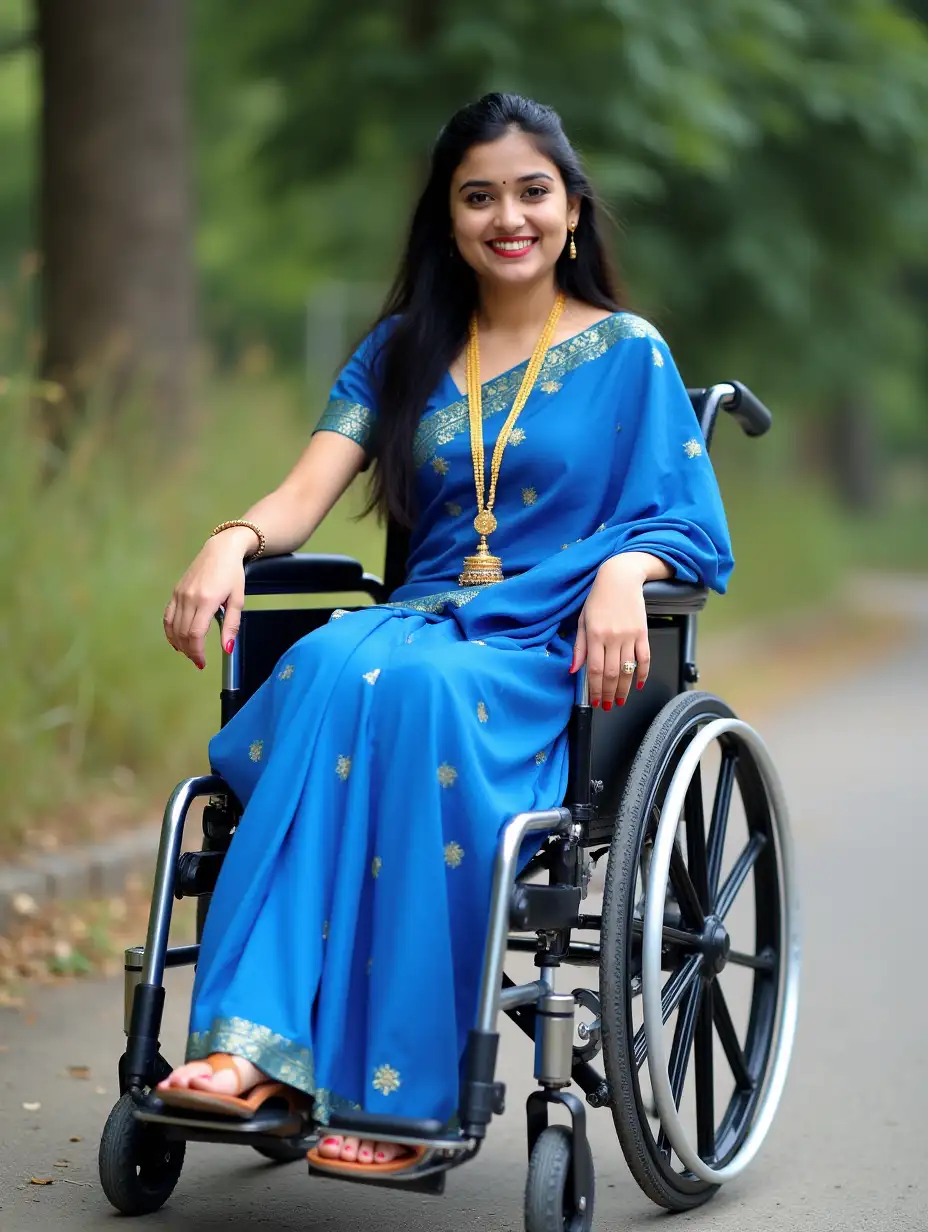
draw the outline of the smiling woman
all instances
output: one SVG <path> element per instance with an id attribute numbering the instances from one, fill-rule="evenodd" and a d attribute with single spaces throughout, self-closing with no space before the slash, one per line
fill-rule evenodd
<path id="1" fill-rule="evenodd" d="M 732 564 L 724 512 L 689 398 L 659 333 L 619 307 L 598 229 L 593 193 L 553 111 L 512 95 L 491 95 L 454 116 L 439 137 L 396 285 L 379 320 L 340 375 L 312 441 L 285 482 L 236 521 L 222 522 L 179 584 L 164 616 L 168 639 L 201 665 L 211 613 L 225 606 L 224 647 L 234 646 L 243 599 L 242 556 L 292 550 L 304 542 L 365 463 L 373 462 L 373 504 L 413 528 L 406 580 L 383 605 L 334 617 L 296 645 L 210 745 L 210 761 L 246 806 L 212 900 L 199 956 L 186 1063 L 158 1087 L 166 1104 L 246 1116 L 285 1083 L 296 1101 L 313 1095 L 316 1122 L 350 1106 L 386 1117 L 452 1119 L 457 1111 L 461 1058 L 474 1021 L 492 872 L 500 826 L 525 807 L 550 808 L 563 801 L 568 769 L 566 732 L 579 666 L 587 664 L 592 702 L 607 709 L 646 685 L 650 658 L 642 584 L 669 575 L 723 590 Z M 315 1168 L 394 1171 L 417 1166 L 415 1149 L 333 1135 L 309 1155 Z M 401 989 L 417 988 L 416 1022 Z"/>

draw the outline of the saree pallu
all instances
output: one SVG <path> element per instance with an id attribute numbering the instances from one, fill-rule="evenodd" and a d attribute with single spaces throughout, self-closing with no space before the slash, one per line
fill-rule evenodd
<path id="1" fill-rule="evenodd" d="M 335 615 L 328 624 L 300 641 L 281 659 L 268 681 L 210 743 L 210 762 L 246 805 L 207 918 L 194 990 L 187 1059 L 224 1051 L 245 1057 L 269 1075 L 315 1095 L 317 1118 L 347 1107 L 392 1116 L 452 1119 L 457 1108 L 461 1057 L 475 1014 L 499 828 L 516 812 L 561 804 L 567 779 L 566 729 L 576 686 L 569 670 L 577 618 L 601 563 L 617 553 L 636 549 L 666 559 L 678 577 L 723 589 L 732 564 L 724 511 L 690 403 L 663 340 L 640 318 L 617 314 L 551 349 L 503 460 L 491 550 L 501 555 L 508 580 L 492 587 L 461 588 L 454 582 L 464 556 L 475 547 L 473 480 L 465 401 L 447 377 L 425 411 L 415 443 L 421 516 L 414 532 L 408 579 L 387 605 Z M 377 423 L 372 374 L 382 329 L 367 339 L 340 376 L 318 429 L 341 432 L 366 446 Z M 525 371 L 522 364 L 483 386 L 488 451 Z"/>

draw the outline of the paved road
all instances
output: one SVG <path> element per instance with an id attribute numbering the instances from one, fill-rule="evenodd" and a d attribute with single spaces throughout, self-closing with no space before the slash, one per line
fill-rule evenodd
<path id="1" fill-rule="evenodd" d="M 763 725 L 792 800 L 804 899 L 805 963 L 800 1031 L 787 1094 L 767 1146 L 746 1174 L 722 1190 L 707 1207 L 674 1220 L 674 1229 L 883 1232 L 928 1229 L 928 1047 L 923 904 L 928 841 L 925 777 L 928 754 L 928 618 L 914 642 L 883 664 L 877 647 L 860 647 L 874 669 L 810 694 Z M 96 1150 L 101 1127 L 115 1095 L 114 1067 L 121 1048 L 121 987 L 111 981 L 40 992 L 27 1014 L 0 1013 L 0 1143 L 0 1229 L 4 1232 L 87 1232 L 111 1227 L 113 1216 L 96 1184 Z M 450 1179 L 448 1196 L 440 1200 L 308 1179 L 300 1164 L 281 1169 L 265 1164 L 247 1150 L 190 1145 L 183 1177 L 169 1206 L 143 1222 L 146 1228 L 246 1230 L 255 1227 L 352 1232 L 367 1225 L 389 1232 L 459 1232 L 463 1229 L 521 1230 L 521 1195 L 525 1165 L 521 1102 L 530 1089 L 531 1053 L 512 1028 L 504 1037 L 502 1066 L 510 1085 L 509 1114 L 494 1127 L 488 1150 Z M 598 1181 L 596 1229 L 648 1229 L 662 1217 L 629 1180 L 606 1111 L 591 1115 Z M 167 1056 L 180 1055 L 187 976 L 177 972 L 168 991 Z M 91 1078 L 81 1081 L 63 1075 L 67 1064 L 90 1065 Z M 59 1178 L 54 1186 L 33 1187 L 30 1176 Z M 42 1109 L 28 1112 L 21 1105 L 38 1101 Z"/>

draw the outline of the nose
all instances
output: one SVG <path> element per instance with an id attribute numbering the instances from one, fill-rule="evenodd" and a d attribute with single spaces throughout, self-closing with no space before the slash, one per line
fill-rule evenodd
<path id="1" fill-rule="evenodd" d="M 506 193 L 499 198 L 494 222 L 500 232 L 517 233 L 524 223 L 524 212 L 518 195 Z"/>

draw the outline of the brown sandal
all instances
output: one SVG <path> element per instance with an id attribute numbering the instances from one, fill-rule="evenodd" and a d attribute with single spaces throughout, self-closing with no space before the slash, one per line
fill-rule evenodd
<path id="1" fill-rule="evenodd" d="M 406 1154 L 384 1163 L 363 1163 L 325 1157 L 320 1154 L 316 1146 L 307 1151 L 307 1161 L 317 1169 L 368 1175 L 374 1173 L 397 1173 L 410 1169 L 419 1163 L 430 1148 L 423 1146 L 408 1146 Z"/>
<path id="2" fill-rule="evenodd" d="M 182 1088 L 155 1088 L 154 1095 L 168 1106 L 229 1116 L 240 1119 L 251 1119 L 260 1108 L 271 1098 L 277 1097 L 285 1099 L 293 1112 L 309 1108 L 311 1101 L 304 1093 L 277 1081 L 266 1081 L 258 1084 L 245 1095 L 239 1096 Z M 212 1054 L 204 1059 L 214 1073 L 227 1069 L 238 1070 L 233 1057 L 228 1054 Z"/>

